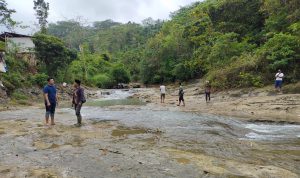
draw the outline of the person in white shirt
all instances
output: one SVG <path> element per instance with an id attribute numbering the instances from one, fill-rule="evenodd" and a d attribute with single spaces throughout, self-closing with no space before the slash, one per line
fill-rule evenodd
<path id="1" fill-rule="evenodd" d="M 160 87 L 161 99 L 161 103 L 164 103 L 166 91 L 166 87 L 162 84 Z"/>
<path id="2" fill-rule="evenodd" d="M 276 73 L 275 78 L 276 78 L 275 83 L 275 89 L 280 92 L 281 91 L 284 74 L 280 71 L 282 70 L 278 70 L 278 73 Z"/>

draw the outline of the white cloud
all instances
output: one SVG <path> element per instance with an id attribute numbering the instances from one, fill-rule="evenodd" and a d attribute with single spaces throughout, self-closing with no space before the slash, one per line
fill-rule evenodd
<path id="1" fill-rule="evenodd" d="M 124 22 L 133 21 L 139 23 L 144 19 L 148 17 L 152 17 L 154 19 L 168 19 L 170 12 L 178 10 L 180 6 L 184 6 L 192 3 L 198 0 L 45 0 L 50 3 L 50 8 L 48 21 L 53 22 L 61 20 L 73 19 L 78 17 L 82 17 L 90 22 L 111 19 L 115 21 Z M 14 19 L 18 21 L 22 21 L 24 25 L 29 25 L 34 28 L 33 24 L 37 22 L 33 8 L 33 0 L 6 0 L 8 4 L 9 8 L 14 8 L 17 12 L 13 16 Z M 26 29 L 27 33 L 30 33 L 31 30 Z"/>

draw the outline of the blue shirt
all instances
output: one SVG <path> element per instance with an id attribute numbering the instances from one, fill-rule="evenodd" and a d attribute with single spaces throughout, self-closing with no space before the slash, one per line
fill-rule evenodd
<path id="1" fill-rule="evenodd" d="M 44 94 L 48 94 L 48 98 L 50 103 L 56 103 L 56 87 L 51 85 L 46 85 L 43 90 Z"/>

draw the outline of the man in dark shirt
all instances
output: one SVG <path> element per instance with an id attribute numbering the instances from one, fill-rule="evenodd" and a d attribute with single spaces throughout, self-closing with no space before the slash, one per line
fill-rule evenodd
<path id="1" fill-rule="evenodd" d="M 55 109 L 58 101 L 57 97 L 57 93 L 56 88 L 54 84 L 54 80 L 53 78 L 49 78 L 47 79 L 48 83 L 44 88 L 43 90 L 45 103 L 46 111 L 45 118 L 47 126 L 49 122 L 49 115 L 51 118 L 51 125 L 55 125 L 54 120 Z"/>
<path id="2" fill-rule="evenodd" d="M 209 81 L 206 81 L 205 88 L 205 96 L 206 102 L 209 102 L 211 98 L 210 96 L 211 94 L 211 85 Z"/>
<path id="3" fill-rule="evenodd" d="M 179 86 L 180 84 L 179 90 L 179 94 L 178 92 L 179 98 L 179 104 L 176 106 L 180 106 L 181 102 L 183 103 L 183 106 L 185 106 L 184 95 L 183 87 L 182 86 L 180 82 Z"/>
<path id="4" fill-rule="evenodd" d="M 82 104 L 86 102 L 86 100 L 84 94 L 84 89 L 80 87 L 81 83 L 81 81 L 79 80 L 75 80 L 74 85 L 75 90 L 74 91 L 73 95 L 72 106 L 76 107 L 75 108 L 75 112 L 77 117 L 77 124 L 74 125 L 81 126 L 82 122 L 81 110 Z"/>

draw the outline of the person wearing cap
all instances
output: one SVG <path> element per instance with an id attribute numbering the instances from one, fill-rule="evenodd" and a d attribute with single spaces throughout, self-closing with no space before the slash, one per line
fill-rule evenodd
<path id="1" fill-rule="evenodd" d="M 281 92 L 282 85 L 283 81 L 284 74 L 280 71 L 282 70 L 278 70 L 278 71 L 275 76 L 276 80 L 275 81 L 275 89 L 280 92 Z"/>

